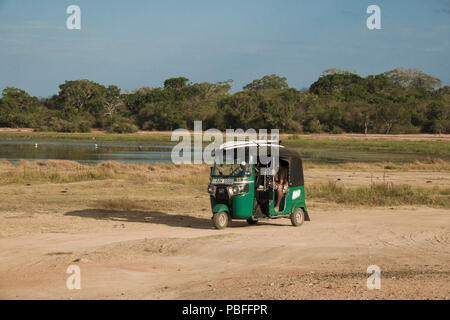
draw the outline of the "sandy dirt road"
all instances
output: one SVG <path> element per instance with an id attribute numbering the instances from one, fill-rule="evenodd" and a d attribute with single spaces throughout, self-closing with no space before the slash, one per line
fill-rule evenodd
<path id="1" fill-rule="evenodd" d="M 75 210 L 53 215 L 52 219 L 80 228 L 78 232 L 68 233 L 50 230 L 0 238 L 0 299 L 11 299 L 245 299 L 450 299 L 450 216 L 448 210 L 423 208 L 396 208 L 392 210 L 381 208 L 352 209 L 311 206 L 311 220 L 300 227 L 292 227 L 288 219 L 280 219 L 249 226 L 244 222 L 233 222 L 228 229 L 221 231 L 212 229 L 209 213 L 177 215 L 168 213 L 143 211 L 125 212 L 89 209 Z M 81 290 L 67 290 L 66 285 L 66 269 L 73 263 L 81 268 Z M 378 265 L 381 269 L 381 290 L 368 290 L 366 286 L 368 265 Z M 17 217 L 24 223 L 31 218 Z"/>

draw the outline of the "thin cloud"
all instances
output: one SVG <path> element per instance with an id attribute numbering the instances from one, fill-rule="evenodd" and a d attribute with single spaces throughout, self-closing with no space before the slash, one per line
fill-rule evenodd
<path id="1" fill-rule="evenodd" d="M 450 15 L 450 9 L 433 9 L 433 13 L 436 14 L 446 14 Z"/>
<path id="2" fill-rule="evenodd" d="M 52 25 L 45 21 L 33 20 L 29 20 L 31 21 L 26 21 L 22 24 L 18 25 L 14 24 L 0 24 L 0 29 L 9 30 L 63 30 L 66 28 L 63 26 L 58 26 Z"/>
<path id="3" fill-rule="evenodd" d="M 360 17 L 361 15 L 353 11 L 349 10 L 343 10 L 342 13 L 343 15 L 353 17 Z"/>

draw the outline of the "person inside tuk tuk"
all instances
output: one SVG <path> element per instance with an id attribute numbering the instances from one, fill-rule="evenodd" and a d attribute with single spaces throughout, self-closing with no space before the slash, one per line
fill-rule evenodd
<path id="1" fill-rule="evenodd" d="M 282 162 L 280 162 L 279 170 L 275 176 L 275 184 L 277 187 L 276 191 L 277 195 L 276 204 L 274 208 L 276 212 L 279 212 L 279 208 L 281 201 L 283 197 L 283 191 L 287 191 L 288 185 L 288 168 L 286 164 Z"/>
<path id="2" fill-rule="evenodd" d="M 240 165 L 240 170 L 237 172 L 236 177 L 244 177 L 246 175 L 251 173 L 249 163 L 246 162 L 246 161 L 242 161 Z"/>

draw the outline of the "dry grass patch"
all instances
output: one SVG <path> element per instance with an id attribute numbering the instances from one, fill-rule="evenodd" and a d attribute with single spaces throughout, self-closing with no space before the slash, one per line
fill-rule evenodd
<path id="1" fill-rule="evenodd" d="M 167 182 L 176 184 L 189 185 L 204 185 L 206 186 L 209 182 L 209 175 L 205 174 L 201 175 L 192 175 L 181 177 L 168 177 L 164 178 L 164 181 Z"/>
<path id="2" fill-rule="evenodd" d="M 165 182 L 185 184 L 191 185 L 207 183 L 209 175 L 209 167 L 205 165 L 187 165 L 159 164 L 134 164 L 115 162 L 112 161 L 95 164 L 84 164 L 73 161 L 59 160 L 35 161 L 28 161 L 22 160 L 15 164 L 5 161 L 0 162 L 0 184 L 45 183 L 65 183 L 96 180 L 111 179 L 127 179 L 137 183 L 152 182 Z"/>
<path id="3" fill-rule="evenodd" d="M 184 185 L 206 185 L 209 181 L 209 166 L 188 164 L 177 165 L 171 164 L 135 164 L 110 161 L 96 164 L 85 164 L 74 161 L 61 160 L 29 161 L 22 160 L 15 164 L 5 160 L 0 163 L 0 184 L 43 183 L 64 183 L 110 179 L 127 179 L 138 184 L 147 182 L 179 184 Z M 305 162 L 305 170 L 317 169 L 322 170 L 366 171 L 377 170 L 429 171 L 444 172 L 450 172 L 450 162 L 439 159 L 435 159 L 424 162 L 417 161 L 409 163 L 378 162 L 372 163 L 348 163 L 334 164 Z"/>
<path id="4" fill-rule="evenodd" d="M 388 206 L 411 205 L 416 205 L 434 207 L 450 208 L 450 188 L 414 188 L 408 185 L 395 185 L 392 183 L 387 183 L 373 184 L 369 186 L 350 187 L 339 185 L 331 181 L 326 184 L 315 184 L 307 186 L 305 192 L 308 199 L 319 199 L 340 204 L 355 206 Z"/>
<path id="5" fill-rule="evenodd" d="M 114 178 L 116 177 L 116 173 L 108 168 L 100 166 L 96 167 L 83 164 L 73 161 L 58 160 L 38 161 L 31 162 L 22 160 L 16 164 L 12 164 L 7 161 L 2 161 L 0 164 L 0 184 L 29 183 L 33 182 L 36 183 L 67 183 L 80 181 L 99 180 Z"/>
<path id="6" fill-rule="evenodd" d="M 205 165 L 141 164 L 133 164 L 114 162 L 106 162 L 93 165 L 89 164 L 83 164 L 73 161 L 50 160 L 33 162 L 21 161 L 16 164 L 12 164 L 6 161 L 0 162 L 0 184 L 45 183 L 62 183 L 108 179 L 124 179 L 135 185 L 150 183 L 169 185 L 178 184 L 184 186 L 205 186 L 209 180 L 209 167 Z M 310 184 L 306 186 L 307 199 L 322 199 L 326 201 L 348 205 L 377 206 L 417 205 L 450 208 L 450 188 L 422 188 L 405 185 L 395 185 L 391 183 L 374 184 L 369 186 L 349 187 L 331 182 L 327 184 Z M 428 163 L 416 162 L 408 164 L 384 163 L 346 163 L 332 166 L 333 168 L 367 170 L 377 168 L 386 170 L 388 166 L 394 170 L 414 170 L 427 169 L 436 170 L 441 169 L 448 170 L 449 163 L 441 160 Z M 126 211 L 139 210 L 167 209 L 171 207 L 170 202 L 164 201 L 160 203 L 130 199 L 99 201 L 96 207 L 101 209 Z M 316 168 L 323 168 L 328 165 L 306 164 L 307 169 Z"/>

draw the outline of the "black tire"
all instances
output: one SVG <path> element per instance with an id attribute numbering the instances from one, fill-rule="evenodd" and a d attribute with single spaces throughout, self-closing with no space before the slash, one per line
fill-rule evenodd
<path id="1" fill-rule="evenodd" d="M 218 212 L 213 215 L 213 222 L 216 229 L 224 229 L 228 226 L 229 218 L 227 212 Z"/>
<path id="2" fill-rule="evenodd" d="M 305 215 L 303 209 L 301 208 L 297 208 L 290 216 L 291 222 L 293 226 L 301 226 L 303 223 L 305 219 Z"/>
<path id="3" fill-rule="evenodd" d="M 254 225 L 258 224 L 258 220 L 257 219 L 249 218 L 248 220 L 247 218 L 247 223 L 250 225 Z"/>

